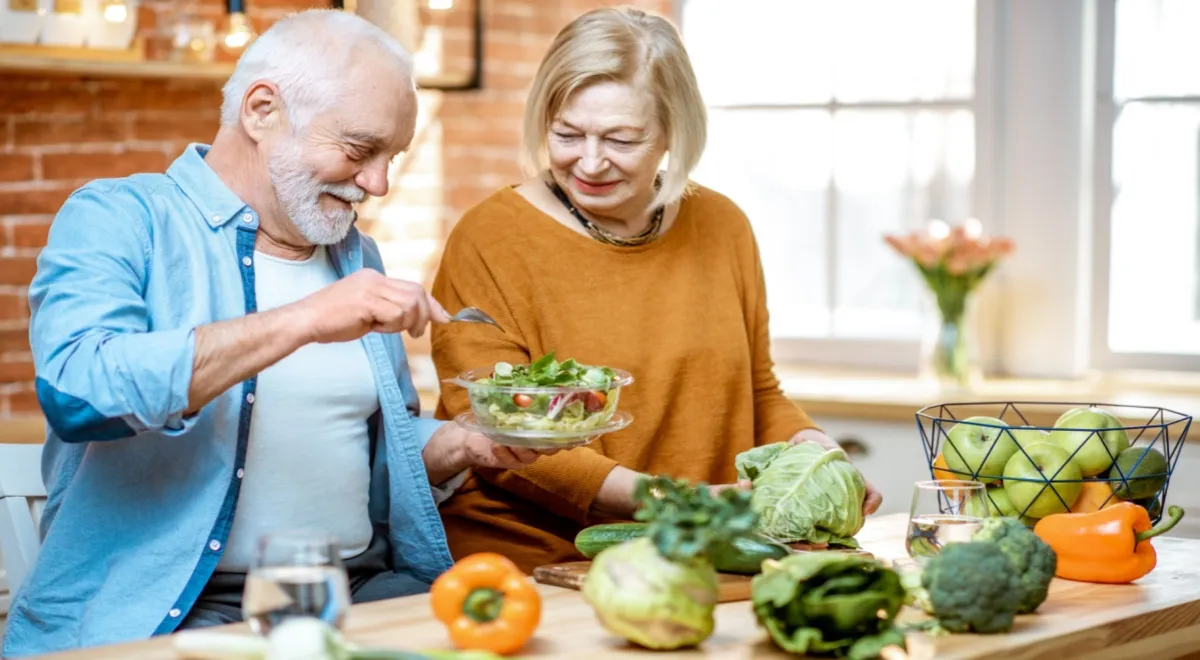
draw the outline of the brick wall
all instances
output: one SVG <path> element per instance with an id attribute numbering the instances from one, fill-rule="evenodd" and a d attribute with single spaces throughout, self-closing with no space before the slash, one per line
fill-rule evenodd
<path id="1" fill-rule="evenodd" d="M 93 80 L 0 73 L 0 418 L 38 413 L 29 351 L 27 288 L 53 215 L 70 192 L 89 179 L 163 170 L 190 141 L 209 142 L 217 127 L 221 83 L 215 81 Z M 575 16 L 591 7 L 631 5 L 669 14 L 672 0 L 589 1 L 585 0 L 484 0 L 484 88 L 465 92 L 424 92 L 418 137 L 409 156 L 395 165 L 392 194 L 363 207 L 366 228 L 380 243 L 390 271 L 396 276 L 430 280 L 444 233 L 464 211 L 500 186 L 517 181 L 519 126 L 525 91 L 545 48 L 559 29 Z M 327 3 L 302 0 L 249 0 L 250 16 L 260 30 L 288 11 Z M 161 0 L 149 0 L 140 8 L 139 23 L 147 31 L 159 26 L 178 5 Z M 200 13 L 219 19 L 223 4 L 220 0 L 198 0 L 192 4 Z M 412 342 L 409 349 L 417 353 L 427 350 L 425 342 Z"/>

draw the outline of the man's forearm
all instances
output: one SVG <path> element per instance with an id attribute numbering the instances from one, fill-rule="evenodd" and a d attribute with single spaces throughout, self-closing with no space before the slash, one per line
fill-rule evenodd
<path id="1" fill-rule="evenodd" d="M 636 510 L 637 506 L 633 498 L 634 491 L 638 480 L 646 475 L 617 465 L 609 474 L 601 485 L 591 506 L 591 515 L 596 517 L 617 518 L 629 518 Z"/>
<path id="2" fill-rule="evenodd" d="M 188 392 L 188 415 L 195 412 L 237 383 L 244 381 L 289 355 L 305 344 L 307 341 L 289 306 L 201 326 L 196 329 L 192 379 Z"/>

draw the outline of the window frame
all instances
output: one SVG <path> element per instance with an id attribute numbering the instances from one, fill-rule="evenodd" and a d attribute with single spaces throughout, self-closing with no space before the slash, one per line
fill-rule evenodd
<path id="1" fill-rule="evenodd" d="M 1000 232 L 992 218 L 998 218 L 994 180 L 997 144 L 994 138 L 1000 117 L 995 87 L 995 77 L 1001 44 L 998 0 L 975 0 L 975 63 L 974 90 L 970 98 L 939 100 L 842 102 L 835 99 L 825 103 L 765 104 L 752 103 L 706 104 L 709 109 L 732 110 L 818 110 L 834 113 L 849 110 L 861 111 L 898 110 L 969 110 L 973 115 L 975 139 L 975 164 L 972 192 L 973 215 L 981 220 L 990 234 Z M 806 365 L 890 371 L 915 371 L 920 368 L 923 336 L 911 339 L 826 337 L 820 338 L 772 337 L 772 355 L 776 364 L 783 367 Z M 826 209 L 826 250 L 831 257 L 826 260 L 826 290 L 829 300 L 836 300 L 838 262 L 836 258 L 836 202 L 829 202 Z M 998 356 L 990 342 L 985 341 L 979 346 L 981 360 L 985 365 L 996 362 Z M 682 0 L 674 5 L 673 17 L 683 29 L 684 4 L 690 0 Z M 935 323 L 934 310 L 928 309 L 923 312 L 930 327 Z M 985 336 L 991 333 L 982 323 L 979 331 Z M 768 297 L 768 312 L 774 301 Z"/>
<path id="2" fill-rule="evenodd" d="M 1114 168 L 1113 145 L 1115 124 L 1123 104 L 1134 103 L 1183 102 L 1200 103 L 1200 97 L 1189 96 L 1167 97 L 1136 97 L 1119 103 L 1115 97 L 1116 0 L 1095 0 L 1095 111 L 1093 193 L 1094 217 L 1092 252 L 1093 267 L 1092 272 L 1091 363 L 1094 368 L 1103 370 L 1200 371 L 1200 356 L 1187 354 L 1113 351 L 1108 345 L 1110 304 L 1109 285 L 1111 258 L 1112 207 L 1115 201 L 1112 173 Z"/>

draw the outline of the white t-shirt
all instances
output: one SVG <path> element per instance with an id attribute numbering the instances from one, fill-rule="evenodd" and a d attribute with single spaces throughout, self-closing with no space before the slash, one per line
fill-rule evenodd
<path id="1" fill-rule="evenodd" d="M 217 570 L 244 571 L 251 567 L 260 535 L 280 530 L 313 529 L 336 536 L 344 559 L 364 552 L 373 535 L 368 510 L 370 474 L 368 418 L 379 408 L 376 384 L 362 341 L 331 344 L 310 343 L 258 374 L 241 489 L 231 533 Z M 255 287 L 258 311 L 265 311 L 297 301 L 337 281 L 337 276 L 324 247 L 318 247 L 310 258 L 302 261 L 285 260 L 256 252 Z"/>

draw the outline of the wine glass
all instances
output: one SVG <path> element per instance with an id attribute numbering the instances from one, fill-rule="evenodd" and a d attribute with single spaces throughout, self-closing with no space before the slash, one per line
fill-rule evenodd
<path id="1" fill-rule="evenodd" d="M 984 517 L 991 515 L 984 484 L 976 481 L 943 480 L 919 481 L 915 485 L 906 538 L 906 550 L 911 558 L 921 565 L 938 553 L 942 547 L 949 543 L 970 541 L 975 532 L 981 527 Z"/>
<path id="2" fill-rule="evenodd" d="M 340 629 L 351 603 L 347 573 L 338 553 L 338 544 L 332 535 L 298 531 L 264 534 L 259 541 L 253 565 L 248 573 L 243 596 L 243 614 L 254 632 L 265 636 L 277 625 L 292 617 L 314 617 Z"/>

